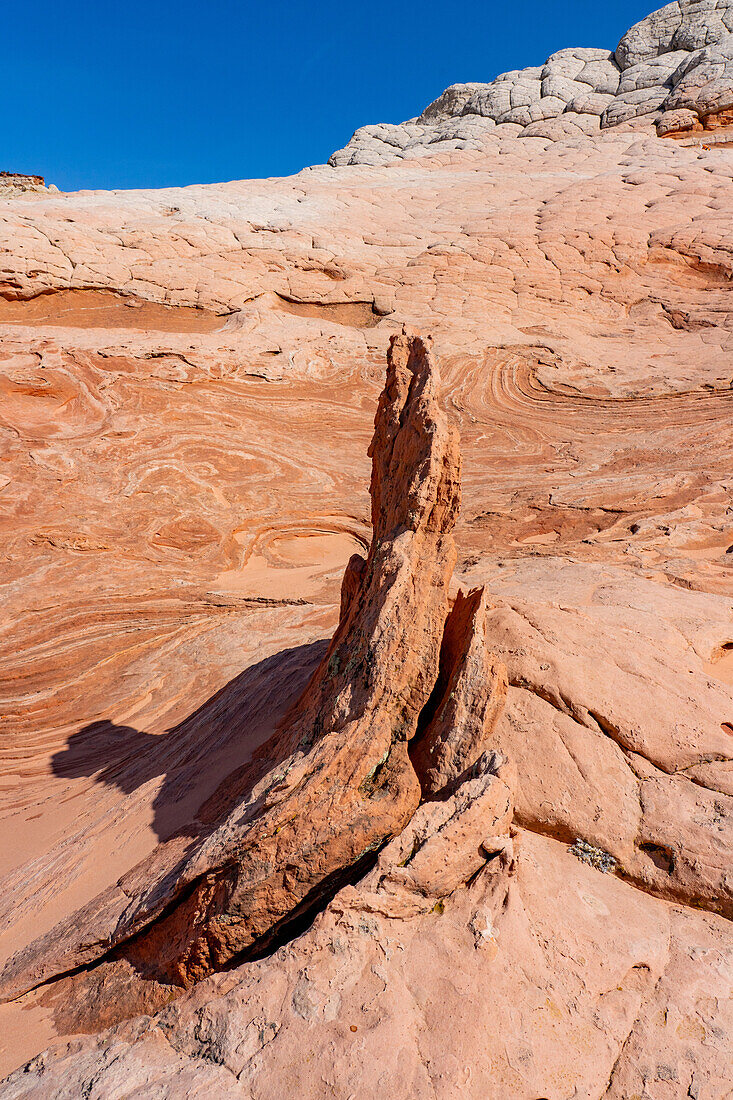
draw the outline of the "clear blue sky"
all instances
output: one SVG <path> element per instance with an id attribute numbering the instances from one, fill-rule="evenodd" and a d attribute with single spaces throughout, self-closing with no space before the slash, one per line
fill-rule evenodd
<path id="1" fill-rule="evenodd" d="M 433 0 L 372 0 L 365 4 L 334 0 L 235 2 L 231 0 L 29 0 L 3 6 L 0 54 L 5 93 L 0 128 L 0 169 L 42 174 L 63 189 L 151 187 L 290 174 L 307 165 L 323 162 L 363 123 L 404 120 L 417 114 L 451 82 L 488 81 L 502 70 L 540 63 L 552 51 L 571 45 L 614 47 L 624 30 L 661 3 L 648 0 L 597 3 L 518 0 L 508 3 L 438 3 Z"/>

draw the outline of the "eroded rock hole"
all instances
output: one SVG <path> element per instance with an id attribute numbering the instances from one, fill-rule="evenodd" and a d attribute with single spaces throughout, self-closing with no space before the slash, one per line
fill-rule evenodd
<path id="1" fill-rule="evenodd" d="M 378 311 L 373 302 L 362 301 L 329 303 L 301 301 L 293 300 L 279 294 L 277 294 L 278 307 L 284 312 L 300 317 L 331 322 L 355 328 L 370 328 L 376 325 L 383 319 L 384 313 Z"/>
<path id="2" fill-rule="evenodd" d="M 29 299 L 0 297 L 0 324 L 43 326 L 57 326 L 87 329 L 108 328 L 176 332 L 213 333 L 223 328 L 227 317 L 196 307 L 158 303 L 110 290 L 94 289 L 62 289 L 46 291 Z"/>
<path id="3" fill-rule="evenodd" d="M 651 860 L 657 868 L 670 875 L 674 872 L 675 860 L 673 851 L 668 847 L 651 843 L 640 844 L 640 850 L 644 852 Z"/>

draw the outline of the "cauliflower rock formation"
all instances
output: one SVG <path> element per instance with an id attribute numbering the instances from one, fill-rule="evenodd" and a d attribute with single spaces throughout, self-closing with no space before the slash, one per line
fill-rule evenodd
<path id="1" fill-rule="evenodd" d="M 639 119 L 655 123 L 660 137 L 733 126 L 733 0 L 675 0 L 626 31 L 615 51 L 591 48 L 566 48 L 548 57 L 543 65 L 503 73 L 487 84 L 457 84 L 448 88 L 416 118 L 403 123 L 360 127 L 346 147 L 332 154 L 331 165 L 386 164 L 398 157 L 423 156 L 429 150 L 480 148 L 489 133 L 560 140 L 581 134 L 589 135 Z"/>

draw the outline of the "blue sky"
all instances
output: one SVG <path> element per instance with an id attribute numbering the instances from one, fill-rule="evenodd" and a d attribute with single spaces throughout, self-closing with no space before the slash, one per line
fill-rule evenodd
<path id="1" fill-rule="evenodd" d="M 321 163 L 363 123 L 402 120 L 417 114 L 451 82 L 488 81 L 502 70 L 540 63 L 554 50 L 571 45 L 614 47 L 624 30 L 659 5 L 650 2 L 560 3 L 520 0 L 511 3 L 453 4 L 431 0 L 371 0 L 365 4 L 343 4 L 336 0 L 242 3 L 231 0 L 126 0 L 36 0 L 4 6 L 0 54 L 5 92 L 0 128 L 2 169 L 42 174 L 63 189 L 150 187 L 289 174 L 307 165 Z"/>

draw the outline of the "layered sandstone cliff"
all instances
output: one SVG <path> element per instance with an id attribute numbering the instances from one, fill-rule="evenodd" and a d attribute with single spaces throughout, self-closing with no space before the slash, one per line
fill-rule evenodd
<path id="1" fill-rule="evenodd" d="M 58 191 L 53 184 L 47 189 L 44 178 L 42 176 L 17 173 L 5 171 L 0 171 L 0 196 L 10 197 L 19 194 L 43 194 L 49 190 Z"/>

